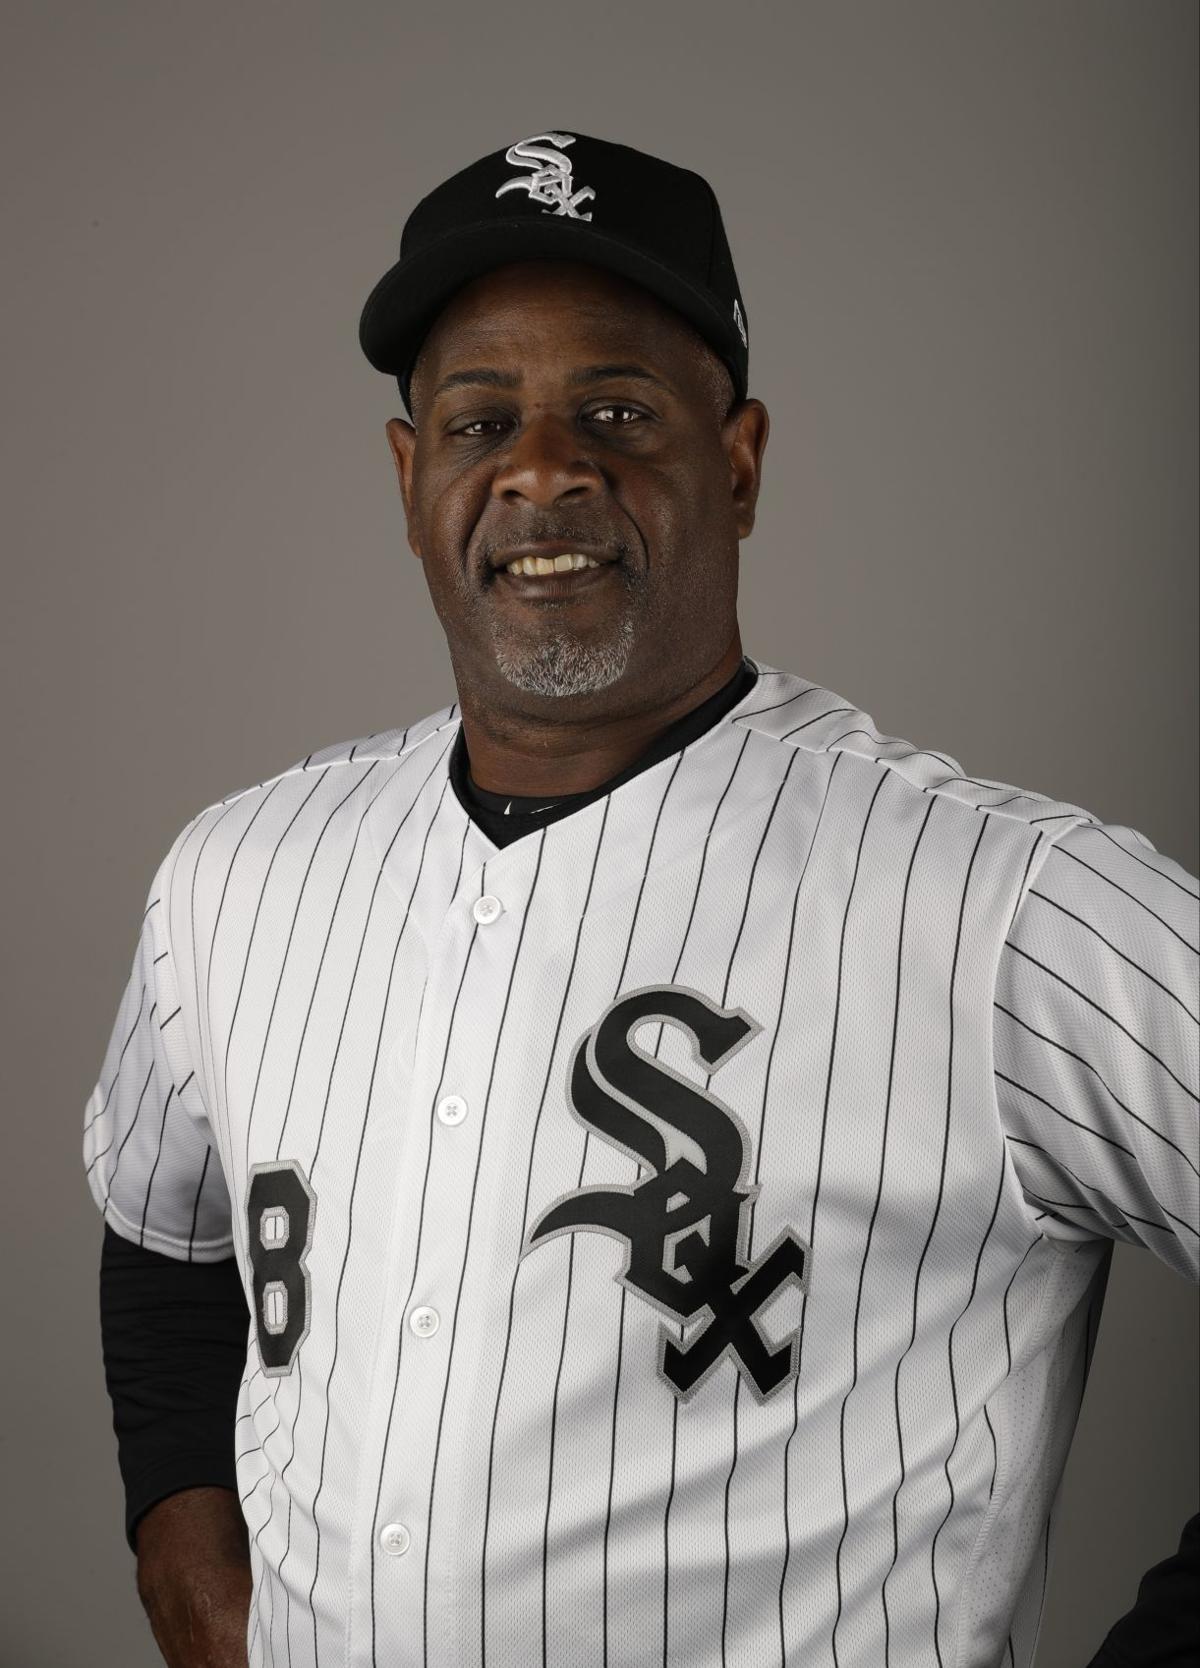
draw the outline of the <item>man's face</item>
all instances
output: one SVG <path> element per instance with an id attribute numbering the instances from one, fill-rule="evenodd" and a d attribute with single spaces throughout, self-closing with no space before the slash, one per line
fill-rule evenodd
<path id="1" fill-rule="evenodd" d="M 424 343 L 412 388 L 415 428 L 396 419 L 387 425 L 405 500 L 409 545 L 422 561 L 433 602 L 447 637 L 461 695 L 499 708 L 553 717 L 568 702 L 572 718 L 640 711 L 680 693 L 711 672 L 736 641 L 737 542 L 751 531 L 768 419 L 759 401 L 747 401 L 727 415 L 730 387 L 725 369 L 687 324 L 640 287 L 587 265 L 542 260 L 503 267 L 472 282 L 452 299 Z"/>

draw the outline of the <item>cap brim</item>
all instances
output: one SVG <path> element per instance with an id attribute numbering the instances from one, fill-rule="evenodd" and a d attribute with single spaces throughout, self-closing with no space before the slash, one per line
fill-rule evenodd
<path id="1" fill-rule="evenodd" d="M 546 258 L 574 259 L 599 266 L 641 285 L 691 323 L 728 364 L 738 398 L 745 396 L 736 362 L 737 345 L 734 322 L 719 315 L 710 298 L 637 246 L 564 216 L 526 217 L 491 221 L 448 234 L 398 262 L 378 282 L 364 305 L 358 335 L 364 355 L 375 369 L 400 378 L 410 369 L 423 337 L 452 295 L 468 281 L 500 266 L 527 259 Z"/>

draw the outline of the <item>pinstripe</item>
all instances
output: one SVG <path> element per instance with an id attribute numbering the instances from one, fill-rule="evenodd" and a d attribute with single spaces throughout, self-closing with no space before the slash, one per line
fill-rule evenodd
<path id="1" fill-rule="evenodd" d="M 275 842 L 259 889 L 224 1050 L 225 1063 L 224 1098 L 228 1105 L 228 1063 L 232 1052 L 234 1035 L 261 915 L 265 904 L 272 873 L 281 849 L 299 822 L 309 802 L 323 782 L 325 773 L 321 772 L 306 795 L 301 800 L 293 814 Z M 258 1081 L 256 1077 L 255 1092 L 246 1126 L 244 1161 L 247 1170 L 254 1110 Z M 260 1078 L 274 1012 L 274 1003 L 268 1018 L 257 1076 Z M 285 949 L 275 995 L 276 1002 L 288 958 Z"/>
<path id="2" fill-rule="evenodd" d="M 1036 1092 L 997 1069 L 996 1074 L 997 1079 L 1031 1098 L 1066 1122 L 1134 1159 L 1135 1155 L 1132 1150 L 1121 1143 L 1077 1119 L 1072 1118 Z M 1000 1004 L 996 1004 L 998 1009 L 1007 1013 Z"/>
<path id="3" fill-rule="evenodd" d="M 423 1606 L 423 1657 L 428 1663 L 428 1585 L 434 1502 L 442 1433 L 463 1289 L 470 1252 L 470 1238 L 484 1146 L 487 1138 L 487 1119 L 497 1062 L 503 1041 L 504 1029 L 526 931 L 544 855 L 545 831 L 537 836 L 537 859 L 510 972 L 493 1049 L 481 1118 L 481 1131 L 477 1150 L 468 1215 L 466 1240 L 453 1308 L 449 1354 L 436 1432 L 426 1528 L 424 1571 L 425 1602 Z"/>
<path id="4" fill-rule="evenodd" d="M 767 706 L 750 709 L 744 716 L 748 722 L 771 713 L 783 710 L 798 703 L 807 697 L 814 695 L 820 695 L 827 692 L 814 685 L 795 694 L 787 696 L 781 701 Z M 836 710 L 852 710 L 844 706 Z"/>
<path id="5" fill-rule="evenodd" d="M 341 1300 L 354 1232 L 354 1207 L 362 1158 L 363 1145 L 370 1116 L 385 1021 L 401 945 L 411 917 L 411 905 L 421 881 L 429 839 L 445 798 L 448 783 L 444 782 L 423 838 L 414 881 L 390 963 L 388 981 L 382 1002 L 363 1117 L 358 1136 L 349 1200 L 347 1230 L 333 1307 L 334 1348 L 324 1393 L 325 1415 L 317 1489 L 310 1509 L 317 1532 L 313 1577 L 309 1590 L 309 1603 L 312 1608 L 320 1567 L 320 1526 L 317 1510 L 324 1484 L 331 1404 L 330 1393 L 337 1366 L 340 1329 Z M 355 967 L 346 1001 L 348 1011 L 383 874 L 381 867 L 376 875 L 366 914 Z M 329 1097 L 327 1092 L 313 1162 L 314 1174 L 324 1128 Z M 330 1092 L 344 1030 L 345 1014 L 330 1074 Z M 314 1607 L 314 1657 L 319 1654 Z M 411 805 L 404 822 L 413 810 Z"/>
<path id="6" fill-rule="evenodd" d="M 1102 1006 L 1064 977 L 1018 946 L 1010 943 L 1009 948 L 1023 959 L 1029 962 L 1079 998 L 1121 1032 L 1160 1067 L 1191 1099 L 1200 1103 L 1200 1096 L 1178 1077 L 1159 1055 Z"/>
<path id="7" fill-rule="evenodd" d="M 980 1268 L 986 1247 L 997 1219 L 1004 1182 L 1004 1166 L 1002 1158 L 994 1205 L 975 1260 L 970 1291 L 966 1302 L 951 1327 L 947 1347 L 955 1428 L 954 1441 L 944 1463 L 944 1474 L 950 1496 L 945 1513 L 934 1534 L 930 1550 L 930 1568 L 935 1594 L 934 1645 L 940 1667 L 943 1661 L 940 1645 L 941 1595 L 937 1577 L 937 1548 L 940 1537 L 952 1515 L 955 1503 L 955 1490 L 950 1468 L 961 1437 L 961 1419 L 953 1348 L 955 1331 L 973 1303 L 978 1287 Z"/>
<path id="8" fill-rule="evenodd" d="M 266 1468 L 249 1490 L 240 1495 L 240 1504 L 244 1506 L 257 1491 L 261 1484 L 273 1471 L 265 1452 L 265 1438 L 263 1443 L 257 1445 L 251 1452 L 259 1452 L 267 1463 Z M 268 1439 L 278 1427 L 278 1423 L 268 1435 Z"/>
<path id="9" fill-rule="evenodd" d="M 830 1637 L 835 1666 L 838 1662 L 837 1637 L 843 1610 L 842 1555 L 850 1524 L 850 1514 L 845 1445 L 846 1410 L 859 1379 L 860 1321 L 866 1271 L 882 1198 L 887 1155 L 887 1139 L 891 1110 L 903 980 L 904 938 L 912 876 L 919 850 L 935 803 L 930 797 L 909 855 L 902 897 L 896 949 L 895 983 L 888 1074 L 880 1148 L 878 1178 L 857 1283 L 852 1335 L 852 1380 L 842 1401 L 839 1419 L 839 1455 L 842 1491 L 843 1525 L 835 1557 L 837 1609 Z"/>
<path id="10" fill-rule="evenodd" d="M 1109 1197 L 1106 1190 L 1084 1180 L 1060 1156 L 1051 1154 L 1047 1149 L 1025 1138 L 1008 1135 L 1009 1145 L 1024 1146 L 1040 1152 L 1052 1160 L 1054 1168 L 1070 1178 L 1087 1191 L 1101 1193 L 1125 1220 L 1143 1222 L 1147 1220 L 1136 1215 L 1131 1207 Z M 1200 1233 L 1194 1225 L 1162 1206 L 1163 1214 L 1192 1236 L 1200 1238 Z M 1149 1223 L 1160 1228 L 1163 1224 Z"/>
<path id="11" fill-rule="evenodd" d="M 208 1144 L 199 1180 L 197 1184 L 188 1239 L 188 1261 L 192 1262 L 193 1258 L 197 1224 L 200 1202 L 212 1155 L 212 1147 Z"/>
<path id="12" fill-rule="evenodd" d="M 254 1418 L 258 1412 L 266 1403 L 272 1399 L 272 1393 L 269 1392 L 266 1396 L 261 1399 L 257 1404 L 246 1413 L 239 1416 L 235 1421 L 235 1428 L 239 1424 Z"/>
<path id="13" fill-rule="evenodd" d="M 860 868 L 867 831 L 877 802 L 888 777 L 886 773 L 880 773 L 860 829 L 853 870 L 842 915 L 838 944 L 834 1009 L 824 1095 L 814 1190 L 809 1215 L 807 1243 L 816 1250 L 816 1221 L 821 1189 L 830 1103 L 838 1036 L 838 1022 L 840 1017 L 847 928 Z M 789 1464 L 791 1447 L 798 1427 L 799 1388 L 803 1366 L 803 1351 L 809 1302 L 806 1294 L 802 1307 L 797 1348 L 797 1370 L 793 1390 L 793 1423 L 784 1448 L 784 1467 Z M 780 1588 L 781 1613 L 788 1566 L 785 1559 Z M 783 1643 L 783 1655 L 786 1662 L 786 1643 Z M 790 1526 L 787 1542 L 790 1549 Z"/>
<path id="14" fill-rule="evenodd" d="M 1157 922 L 1174 938 L 1194 954 L 1200 953 L 1200 949 L 1172 926 L 1143 899 L 1094 866 L 1088 863 L 1070 848 L 1060 847 L 1062 854 L 1095 876 L 1118 893 L 1129 899 L 1141 910 Z"/>
<path id="15" fill-rule="evenodd" d="M 916 1338 L 918 1305 L 921 1277 L 935 1232 L 943 1203 L 951 1126 L 953 1075 L 955 987 L 962 937 L 962 929 L 971 874 L 988 823 L 982 821 L 961 892 L 949 984 L 949 1037 L 946 1067 L 946 1100 L 938 1185 L 931 1221 L 914 1276 L 912 1318 L 909 1340 L 896 1366 L 894 1381 L 894 1401 L 897 1443 L 902 1473 L 892 1499 L 893 1557 L 883 1582 L 882 1595 L 886 1619 L 888 1583 L 897 1565 L 899 1553 L 898 1502 L 906 1477 L 903 1430 L 900 1408 L 900 1380 L 903 1367 L 911 1352 Z M 940 1663 L 940 1650 L 935 1619 L 934 1642 Z M 935 1599 L 940 1615 L 940 1600 L 934 1575 Z M 885 1655 L 885 1661 L 890 1663 L 890 1655 Z"/>
<path id="16" fill-rule="evenodd" d="M 1033 1190 L 1027 1186 L 1025 1191 L 1030 1199 L 1047 1207 L 1048 1211 L 1077 1210 L 1093 1215 L 1103 1215 L 1096 1208 L 1075 1201 L 1051 1199 Z M 1169 1234 L 1171 1230 L 1164 1225 L 1140 1216 L 1129 1214 L 1125 1220 Z"/>
<path id="17" fill-rule="evenodd" d="M 603 1661 L 607 1662 L 609 1597 L 608 1592 L 609 1543 L 616 1456 L 616 1433 L 623 1355 L 626 1290 L 622 1286 L 619 1299 L 617 1349 L 611 1401 L 611 1418 L 602 1566 Z M 696 883 L 692 890 L 689 911 L 671 981 L 676 980 L 695 917 L 696 908 L 705 873 L 712 834 L 745 753 L 749 739 L 747 735 L 740 746 L 728 779 L 717 801 L 704 839 Z M 669 1554 L 666 1528 L 664 1524 L 664 1609 L 669 1581 Z M 632 929 L 614 992 L 614 998 L 622 986 L 632 944 Z M 578 1184 L 582 1186 L 591 1133 L 585 1132 Z M 652 844 L 642 878 L 638 903 L 648 875 L 653 848 Z M 563 1321 L 563 1348 L 565 1352 L 569 1302 Z M 656 1056 L 661 1043 L 663 1028 L 659 1025 L 654 1051 Z M 664 1662 L 666 1656 L 668 1635 L 664 1618 Z M 575 1242 L 573 1236 L 569 1256 L 573 1260 Z M 640 1179 L 644 1171 L 639 1164 L 636 1176 Z M 673 1420 L 677 1420 L 677 1404 L 673 1411 Z M 674 1458 L 674 1423 L 672 1454 Z"/>
<path id="18" fill-rule="evenodd" d="M 274 1017 L 284 972 L 299 919 L 305 890 L 313 871 L 317 852 L 334 819 L 363 784 L 374 768 L 373 763 L 366 775 L 358 780 L 333 808 L 322 826 L 309 856 L 298 895 L 261 1052 L 259 1064 L 260 1077 L 270 1036 L 270 1024 Z M 352 847 L 332 911 L 299 1044 L 286 1107 L 275 1149 L 276 1160 L 282 1152 L 303 1045 L 306 1038 L 335 915 L 350 865 L 357 850 L 363 823 L 373 804 L 373 799 L 361 814 L 355 829 Z M 306 1380 L 302 1361 L 296 1364 L 297 1388 L 295 1409 L 289 1428 L 290 1446 L 287 1458 L 278 1472 L 278 1482 L 283 1485 L 296 1456 L 296 1430 L 302 1410 Z M 291 1585 L 285 1585 L 285 1607 L 284 1636 L 289 1668 L 292 1660 L 290 1627 Z M 292 1496 L 289 1491 L 286 1496 L 288 1503 L 288 1514 L 285 1549 L 278 1567 L 280 1576 L 291 1553 Z M 272 1522 L 274 1514 L 274 1484 L 272 1484 L 268 1517 L 256 1535 L 256 1545 L 264 1529 Z M 247 1124 L 247 1152 L 249 1140 L 249 1124 L 253 1117 L 253 1098 Z M 256 1078 L 255 1099 L 259 1079 Z"/>
<path id="19" fill-rule="evenodd" d="M 809 1244 L 816 1240 L 815 1227 L 823 1175 L 823 1162 L 836 1054 L 843 985 L 846 935 L 867 832 L 877 801 L 888 778 L 881 774 L 870 801 L 859 835 L 854 867 L 843 913 L 839 938 L 834 1013 L 825 1086 L 816 1179 L 809 1221 Z M 799 1331 L 798 1367 L 802 1365 L 806 1313 L 808 1305 L 804 1302 Z"/>
<path id="20" fill-rule="evenodd" d="M 477 926 L 470 938 L 447 1027 L 445 1044 L 434 1102 L 439 1098 L 445 1082 L 445 1071 L 462 991 L 473 950 L 478 938 Z M 407 1313 L 416 1282 L 421 1242 L 424 1229 L 426 1200 L 432 1148 L 427 1141 L 412 1277 L 400 1312 Z M 396 1361 L 393 1387 L 384 1439 L 384 1454 L 386 1458 L 396 1406 L 403 1349 L 404 1334 L 401 1326 L 397 1333 Z M 375 1542 L 372 1538 L 370 1560 L 371 1582 L 371 1626 L 372 1666 L 376 1668 L 376 1619 L 374 1595 L 375 1577 Z M 372 1519 L 377 1521 L 384 1477 L 381 1469 Z M 486 884 L 486 864 L 480 872 L 480 897 Z"/>
<path id="21" fill-rule="evenodd" d="M 205 1008 L 211 1008 L 211 979 L 219 927 L 230 880 L 237 857 L 248 834 L 278 785 L 273 783 L 257 804 L 247 826 L 239 836 L 224 876 L 209 947 L 205 997 Z M 193 989 L 198 990 L 198 935 L 196 929 L 196 888 L 200 864 L 209 841 L 225 817 L 221 816 L 212 824 L 205 837 L 193 866 L 191 896 L 193 959 Z M 200 1068 L 213 1088 L 215 1105 L 210 1109 L 219 1126 L 224 1110 L 226 1142 L 230 1135 L 227 1100 L 223 1108 L 216 1100 L 215 1058 L 212 1050 L 212 1037 L 207 1037 L 211 1048 L 206 1066 L 204 1055 L 204 1042 L 202 1033 Z M 234 1229 L 235 1237 L 241 1229 L 239 1222 Z"/>
<path id="22" fill-rule="evenodd" d="M 765 844 L 797 757 L 795 753 L 789 759 L 771 804 L 749 873 L 744 901 L 722 988 L 721 1006 L 727 1005 L 734 964 L 743 936 L 756 874 Z M 738 1454 L 738 1411 L 742 1379 L 740 1373 L 734 1381 L 732 1454 L 723 1492 L 724 1554 L 721 1642 L 722 1665 L 726 1660 L 730 1568 L 731 1562 L 729 1515 L 730 1492 Z M 759 1171 L 761 1156 L 761 1122 L 755 1147 L 756 1178 Z M 672 1434 L 672 1473 L 674 1473 L 674 1448 L 677 1437 L 677 1417 Z M 669 1540 L 664 1536 L 664 1572 L 668 1567 Z M 713 1076 L 709 1072 L 705 1082 L 706 1089 L 710 1086 Z"/>
<path id="23" fill-rule="evenodd" d="M 310 851 L 299 890 L 277 976 L 273 998 L 263 1031 L 263 1036 L 254 1086 L 247 1115 L 244 1151 L 246 1168 L 248 1169 L 250 1145 L 259 1087 L 280 994 L 306 891 L 316 861 L 317 853 L 337 814 L 349 801 L 371 774 L 373 764 L 364 775 L 354 782 L 350 789 L 332 808 L 320 829 Z M 282 837 L 274 846 L 259 895 L 258 903 L 243 964 L 237 1004 L 231 1020 L 229 1035 L 225 1051 L 226 1073 L 232 1045 L 233 1027 L 236 1021 L 240 999 L 253 947 L 254 935 L 265 896 L 270 873 L 282 844 Z M 287 1458 L 278 1470 L 277 1481 L 283 1484 L 295 1457 L 295 1432 L 303 1405 L 304 1377 L 303 1362 L 297 1365 L 297 1388 L 295 1409 L 288 1428 L 290 1444 Z M 301 814 L 324 781 L 327 771 L 322 768 L 311 788 L 305 793 L 285 830 L 285 835 L 298 825 Z M 269 1499 L 268 1514 L 255 1533 L 255 1546 L 260 1546 L 262 1533 L 273 1523 L 275 1508 L 275 1485 L 273 1481 Z M 285 1630 L 289 1664 L 291 1659 L 290 1640 L 290 1588 L 285 1588 L 286 1611 Z M 291 1550 L 291 1507 L 289 1498 L 288 1532 L 285 1549 L 279 1568 L 281 1574 Z M 275 1146 L 276 1161 L 281 1156 L 288 1117 L 286 1111 Z M 350 856 L 352 861 L 362 823 L 361 817 Z M 309 1008 L 309 1016 L 316 998 L 316 980 Z M 332 911 L 329 931 L 332 931 Z M 276 1430 L 282 1426 L 282 1416 Z M 292 1101 L 289 1093 L 288 1110 Z M 295 1069 L 299 1071 L 299 1057 Z M 292 1085 L 294 1089 L 295 1077 L 293 1073 Z M 230 878 L 226 875 L 226 888 Z"/>
<path id="24" fill-rule="evenodd" d="M 1166 1132 L 1138 1114 L 1117 1096 L 1095 1066 L 1064 1044 L 1038 1030 L 1002 1004 L 994 1005 L 1027 1034 L 1047 1044 L 1047 1056 L 1052 1049 L 1074 1060 L 1095 1078 L 1107 1097 L 1130 1118 L 1173 1150 L 1193 1173 L 1200 1177 L 1200 1169 L 1185 1151 Z M 1053 1112 L 1059 1110 L 1040 1097 L 1036 1097 Z M 1001 1073 L 996 1073 L 1001 1081 L 1013 1081 Z M 1014 1087 L 1023 1088 L 1018 1084 L 1014 1083 Z M 1032 1093 L 1027 1088 L 1024 1093 Z M 1071 1122 L 1080 1122 L 1067 1118 Z"/>
<path id="25" fill-rule="evenodd" d="M 1122 961 L 1152 983 L 1181 1008 L 1184 1014 L 1194 1023 L 1198 1023 L 1198 1016 L 1190 1010 L 1179 995 L 1147 969 L 1123 952 L 1098 930 L 1095 926 L 1073 911 L 1035 888 L 1031 888 L 1029 895 L 1049 905 L 1076 922 L 1095 937 Z"/>
<path id="26" fill-rule="evenodd" d="M 991 1476 L 989 1480 L 988 1499 L 989 1506 L 993 1498 L 999 1459 L 998 1446 L 995 1432 L 988 1409 L 985 1403 L 983 1410 L 984 1418 L 992 1445 L 993 1458 Z"/>
<path id="27" fill-rule="evenodd" d="M 137 1011 L 121 1047 L 116 1068 L 113 1074 L 103 1101 L 97 1110 L 86 1119 L 84 1129 L 85 1138 L 96 1122 L 101 1121 L 107 1113 L 115 1089 L 119 1080 L 125 1057 L 141 1026 L 147 986 L 142 983 Z M 88 1174 L 99 1158 L 111 1148 L 112 1139 L 101 1153 L 97 1153 L 87 1167 Z"/>
<path id="28" fill-rule="evenodd" d="M 159 1130 L 158 1143 L 155 1160 L 146 1186 L 144 1203 L 139 1235 L 139 1243 L 144 1245 L 146 1224 L 154 1182 L 162 1156 L 163 1142 L 170 1105 L 175 1092 L 173 1083 L 168 1091 L 163 1107 L 162 1117 Z"/>
<path id="29" fill-rule="evenodd" d="M 1200 898 L 1200 893 L 1191 889 L 1176 877 L 1158 868 L 1149 858 L 1131 849 L 1115 838 L 1109 830 L 1093 823 L 1079 832 L 1089 832 L 1101 835 L 1127 858 L 1177 889 L 1194 902 Z"/>
<path id="30" fill-rule="evenodd" d="M 530 1140 L 530 1153 L 521 1216 L 521 1241 L 529 1228 L 529 1197 L 537 1139 L 567 1005 L 572 990 L 579 950 L 595 880 L 608 819 L 609 804 L 605 801 L 590 870 L 589 880 L 575 935 L 570 965 L 561 1000 Z M 509 1291 L 503 1353 L 493 1409 L 489 1442 L 484 1514 L 484 1529 L 480 1568 L 481 1618 L 480 1654 L 481 1668 L 485 1668 L 487 1656 L 487 1554 L 495 1460 L 496 1437 L 511 1345 L 516 1290 L 520 1266 L 519 1262 L 514 1269 Z M 545 1658 L 545 1601 L 543 1584 L 543 1617 L 542 1650 Z"/>
<path id="31" fill-rule="evenodd" d="M 123 1152 L 135 1130 L 146 1095 L 154 1076 L 154 1067 L 153 1062 L 148 1071 L 136 1105 L 134 1116 L 118 1147 L 115 1161 L 109 1177 L 105 1200 L 106 1209 L 112 1193 Z M 96 1156 L 88 1167 L 89 1171 L 101 1157 L 105 1156 L 114 1142 L 111 1137 L 109 1143 Z M 153 1006 L 150 1011 L 151 1019 L 154 1012 Z"/>
<path id="32" fill-rule="evenodd" d="M 849 713 L 855 710 L 848 705 L 840 704 L 832 707 L 807 719 L 784 733 L 784 739 L 788 740 L 819 723 L 842 712 Z"/>
<path id="33" fill-rule="evenodd" d="M 352 974 L 346 1000 L 346 1004 L 343 1010 L 326 1090 L 312 1163 L 314 1172 L 320 1153 L 333 1083 L 333 1079 L 345 1034 L 345 1029 L 350 1001 L 361 965 L 363 949 L 367 939 L 371 917 L 379 890 L 382 877 L 382 868 L 376 875 Z M 418 865 L 418 873 L 409 902 L 409 910 L 419 882 L 420 870 L 423 866 L 428 840 L 433 824 L 432 820 L 422 843 L 420 859 Z M 349 870 L 349 863 L 338 891 L 338 902 L 340 902 Z M 404 930 L 402 926 L 392 961 L 398 953 Z M 440 808 L 445 792 L 445 784 L 437 802 L 437 808 Z M 322 952 L 321 968 L 323 968 L 328 941 L 327 935 L 326 945 Z M 405 823 L 418 801 L 415 800 L 404 818 Z M 430 775 L 422 785 L 422 791 L 433 773 L 431 769 Z M 381 1013 L 381 1028 L 383 1020 L 384 1009 Z M 405 926 L 407 924 L 408 914 L 406 910 Z M 391 976 L 389 976 L 389 992 L 391 987 Z M 318 983 L 320 976 L 320 969 L 318 969 Z M 375 1049 L 378 1050 L 378 1038 Z M 356 847 L 358 832 L 356 830 Z M 437 813 L 435 808 L 434 821 Z M 330 936 L 332 932 L 331 923 Z"/>
<path id="34" fill-rule="evenodd" d="M 1001 951 L 1002 962 L 1007 952 L 1007 940 L 1010 936 L 1027 894 L 1030 873 L 1046 839 L 1045 834 L 1039 830 L 1029 849 L 1021 880 L 1016 892 L 1016 901 L 1008 923 L 1006 934 L 1006 942 Z"/>
<path id="35" fill-rule="evenodd" d="M 779 1005 L 766 1062 L 759 1122 L 759 1138 L 756 1145 L 754 1182 L 757 1188 L 760 1178 L 772 1068 L 787 998 L 798 908 L 813 852 L 816 847 L 837 768 L 842 758 L 840 754 L 834 756 L 826 778 L 820 805 L 792 901 Z M 668 1553 L 667 1527 L 675 1480 L 674 1441 L 677 1427 L 673 1425 L 671 1484 L 664 1516 L 664 1570 Z M 790 1541 L 787 1492 L 788 1476 L 786 1462 L 783 1468 L 784 1501 L 785 1573 L 790 1551 Z M 757 1198 L 750 1203 L 747 1255 L 753 1260 L 754 1215 Z M 783 1651 L 783 1580 L 781 1576 L 779 1591 L 779 1619 L 781 1659 Z M 667 1612 L 667 1588 L 664 1580 L 664 1620 Z M 736 1384 L 734 1435 L 736 1445 L 737 1429 Z M 736 1451 L 729 1475 L 730 1483 L 736 1467 Z"/>
<path id="36" fill-rule="evenodd" d="M 623 1364 L 624 1326 L 627 1292 L 622 1285 L 619 1301 L 617 1356 L 612 1395 L 612 1418 L 603 1545 L 603 1587 L 604 1659 L 607 1663 L 609 1595 L 608 1574 L 613 1492 L 616 1462 L 616 1436 L 619 1396 Z M 722 809 L 729 795 L 745 754 L 749 739 L 748 735 L 742 741 L 727 782 L 715 804 L 713 815 L 705 836 L 696 883 L 692 893 L 688 916 L 671 980 L 675 983 L 691 932 L 707 866 L 710 843 Z M 669 1531 L 664 1522 L 664 1615 L 666 1610 L 666 1593 L 669 1586 Z M 672 1467 L 674 1462 L 678 1409 L 677 1401 L 672 1410 Z M 656 1056 L 661 1045 L 663 1028 L 660 1024 L 654 1050 Z M 666 1658 L 668 1636 L 664 1620 L 664 1662 Z M 584 1154 L 586 1158 L 589 1137 L 585 1133 Z M 624 976 L 624 965 L 618 983 L 618 991 Z M 638 1178 L 644 1173 L 639 1165 Z M 580 1182 L 584 1172 L 581 1164 Z"/>
<path id="37" fill-rule="evenodd" d="M 353 840 L 329 914 L 320 955 L 314 977 L 292 1074 L 287 1103 L 276 1147 L 276 1157 L 282 1152 L 293 1105 L 295 1088 L 323 973 L 339 906 L 343 895 L 346 880 L 354 860 L 365 819 L 372 807 L 369 801 L 355 825 Z M 341 810 L 362 783 L 356 783 L 354 788 L 337 806 L 322 829 L 320 838 L 323 838 L 336 812 Z M 303 895 L 302 886 L 293 921 L 293 931 L 298 921 Z M 306 884 L 316 858 L 315 846 L 305 876 Z"/>
<path id="38" fill-rule="evenodd" d="M 547 1659 L 547 1589 L 549 1558 L 549 1529 L 553 1496 L 555 1441 L 557 1430 L 558 1396 L 566 1349 L 575 1249 L 575 1236 L 571 1236 L 568 1252 L 567 1278 L 559 1355 L 550 1409 L 550 1462 L 546 1485 L 546 1502 L 542 1541 L 541 1652 L 543 1664 Z M 670 773 L 658 804 L 642 869 L 621 965 L 613 991 L 614 997 L 620 990 L 628 964 L 664 808 L 685 755 L 680 753 Z M 577 1185 L 582 1187 L 589 1144 L 589 1134 L 585 1130 Z M 607 1596 L 603 1606 L 604 1630 L 602 1649 L 607 1651 Z M 611 1501 L 611 1472 L 610 1468 L 609 1498 Z"/>

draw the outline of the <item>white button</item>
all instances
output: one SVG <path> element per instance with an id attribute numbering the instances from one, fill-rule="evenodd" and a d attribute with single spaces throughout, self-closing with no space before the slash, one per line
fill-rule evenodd
<path id="1" fill-rule="evenodd" d="M 391 1523 L 382 1528 L 379 1538 L 383 1550 L 391 1556 L 399 1557 L 407 1552 L 411 1544 L 411 1535 L 403 1524 Z"/>
<path id="2" fill-rule="evenodd" d="M 503 912 L 503 905 L 497 897 L 486 894 L 476 899 L 472 907 L 473 916 L 478 924 L 489 924 L 496 920 Z"/>
<path id="3" fill-rule="evenodd" d="M 440 1318 L 437 1311 L 430 1307 L 422 1306 L 414 1309 L 411 1313 L 409 1319 L 410 1328 L 419 1336 L 425 1337 L 432 1336 L 437 1330 L 440 1323 Z"/>
<path id="4" fill-rule="evenodd" d="M 442 1099 L 437 1105 L 436 1114 L 439 1120 L 445 1125 L 454 1126 L 459 1124 L 465 1119 L 468 1109 L 467 1103 L 463 1097 L 452 1094 Z"/>

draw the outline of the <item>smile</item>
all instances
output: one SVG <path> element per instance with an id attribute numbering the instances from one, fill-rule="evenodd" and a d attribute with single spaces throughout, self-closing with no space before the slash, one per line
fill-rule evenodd
<path id="1" fill-rule="evenodd" d="M 596 568 L 602 565 L 582 553 L 564 553 L 551 558 L 532 556 L 520 557 L 505 566 L 501 571 L 513 575 L 539 577 Z"/>

